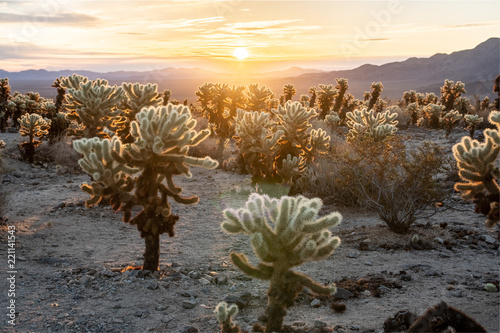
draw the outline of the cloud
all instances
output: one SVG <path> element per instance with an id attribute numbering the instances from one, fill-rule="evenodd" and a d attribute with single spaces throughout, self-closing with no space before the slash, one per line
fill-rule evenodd
<path id="1" fill-rule="evenodd" d="M 85 25 L 91 25 L 100 22 L 98 18 L 86 14 L 78 13 L 58 13 L 53 15 L 43 14 L 20 14 L 0 12 L 0 22 L 5 23 L 22 23 L 31 22 L 37 24 L 42 24 Z"/>
<path id="2" fill-rule="evenodd" d="M 242 22 L 228 23 L 214 31 L 220 35 L 229 34 L 240 36 L 244 36 L 263 35 L 267 36 L 286 35 L 299 34 L 308 30 L 312 30 L 321 29 L 321 27 L 313 25 L 307 26 L 303 25 L 303 26 L 296 24 L 304 21 L 301 19 L 291 19 L 287 20 L 278 20 L 256 21 Z M 294 23 L 293 27 L 288 25 Z"/>
<path id="3" fill-rule="evenodd" d="M 188 27 L 202 25 L 217 22 L 221 22 L 227 20 L 221 16 L 216 16 L 212 17 L 193 19 L 181 19 L 169 20 L 150 26 L 150 28 L 170 29 Z"/>
<path id="4" fill-rule="evenodd" d="M 391 38 L 359 38 L 358 41 L 382 41 L 391 40 Z"/>

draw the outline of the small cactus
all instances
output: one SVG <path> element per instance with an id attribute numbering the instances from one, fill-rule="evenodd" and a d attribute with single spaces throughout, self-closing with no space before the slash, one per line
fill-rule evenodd
<path id="1" fill-rule="evenodd" d="M 367 137 L 376 141 L 381 141 L 392 134 L 397 131 L 397 113 L 392 113 L 388 110 L 382 113 L 375 114 L 374 110 L 369 110 L 365 108 L 361 110 L 355 110 L 352 112 L 347 113 L 349 132 L 348 136 L 352 139 L 358 139 Z"/>
<path id="2" fill-rule="evenodd" d="M 221 333 L 240 333 L 241 329 L 236 325 L 232 322 L 233 317 L 238 313 L 238 308 L 235 304 L 228 306 L 227 302 L 220 302 L 216 307 L 214 312 L 219 323 L 221 329 Z"/>
<path id="3" fill-rule="evenodd" d="M 254 193 L 249 198 L 244 208 L 223 210 L 225 219 L 221 228 L 228 233 L 243 233 L 249 236 L 254 252 L 261 261 L 257 266 L 253 266 L 244 254 L 232 252 L 231 257 L 234 264 L 247 275 L 258 279 L 269 280 L 268 305 L 266 312 L 268 319 L 266 332 L 281 332 L 283 321 L 287 308 L 292 306 L 297 295 L 305 286 L 315 293 L 327 295 L 335 290 L 335 286 L 324 286 L 316 282 L 306 275 L 291 269 L 306 262 L 323 260 L 332 254 L 340 244 L 340 239 L 333 236 L 328 229 L 337 226 L 341 221 L 342 217 L 337 211 L 322 217 L 318 218 L 318 213 L 322 205 L 321 199 L 309 199 L 302 196 L 294 197 L 284 196 L 279 199 L 272 199 L 268 196 Z"/>
<path id="4" fill-rule="evenodd" d="M 465 128 L 469 129 L 469 136 L 474 139 L 474 135 L 476 127 L 483 122 L 483 117 L 479 117 L 478 115 L 470 115 L 470 114 L 464 116 L 464 120 L 466 124 L 467 127 Z"/>
<path id="5" fill-rule="evenodd" d="M 451 110 L 439 118 L 439 121 L 442 127 L 444 127 L 446 132 L 446 137 L 448 137 L 456 123 L 460 120 L 462 119 L 462 115 L 456 110 Z"/>
<path id="6" fill-rule="evenodd" d="M 21 144 L 21 147 L 25 150 L 26 158 L 29 163 L 34 163 L 35 148 L 41 144 L 41 140 L 36 139 L 36 137 L 41 138 L 49 133 L 48 131 L 50 127 L 50 121 L 43 118 L 37 114 L 24 114 L 19 121 L 20 125 L 20 129 L 19 131 L 22 136 L 28 136 L 28 141 Z"/>

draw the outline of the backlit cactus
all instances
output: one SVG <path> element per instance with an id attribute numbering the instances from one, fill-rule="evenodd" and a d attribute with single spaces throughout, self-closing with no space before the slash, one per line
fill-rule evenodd
<path id="1" fill-rule="evenodd" d="M 134 143 L 124 144 L 116 136 L 111 139 L 81 139 L 74 142 L 74 149 L 84 155 L 79 162 L 82 169 L 93 177 L 93 183 L 81 186 L 83 190 L 92 196 L 86 203 L 88 207 L 101 202 L 108 202 L 115 211 L 123 211 L 123 221 L 137 226 L 146 244 L 143 269 L 154 271 L 158 269 L 159 261 L 159 236 L 164 233 L 174 236 L 174 226 L 179 216 L 172 214 L 168 198 L 184 204 L 192 204 L 198 201 L 197 196 L 181 197 L 182 189 L 174 184 L 172 176 L 181 175 L 191 177 L 190 166 L 212 169 L 219 164 L 208 157 L 196 158 L 187 155 L 189 147 L 197 145 L 209 135 L 209 130 L 195 131 L 196 121 L 192 118 L 188 106 L 167 104 L 169 106 L 145 108 L 136 115 L 136 121 L 132 121 L 130 134 L 134 139 Z M 142 211 L 133 216 L 133 206 L 142 206 Z"/>
<path id="2" fill-rule="evenodd" d="M 86 78 L 75 74 L 69 77 L 61 77 L 61 87 L 68 89 L 67 102 L 66 108 L 69 112 L 66 118 L 71 121 L 75 121 L 79 127 L 75 129 L 70 129 L 69 134 L 79 138 L 108 137 L 105 131 L 106 128 L 110 128 L 114 118 L 120 114 L 120 110 L 116 107 L 122 100 L 124 92 L 121 87 L 113 86 L 108 86 L 108 81 L 100 79 L 90 81 Z"/>
<path id="3" fill-rule="evenodd" d="M 216 307 L 214 312 L 219 323 L 221 329 L 221 333 L 238 333 L 242 331 L 238 326 L 234 324 L 232 320 L 234 316 L 238 313 L 238 308 L 235 304 L 229 305 L 225 302 L 220 302 Z"/>
<path id="4" fill-rule="evenodd" d="M 440 125 L 445 129 L 447 138 L 451 131 L 457 122 L 462 119 L 462 115 L 456 110 L 451 110 L 439 118 Z"/>
<path id="5" fill-rule="evenodd" d="M 8 77 L 3 79 L 0 79 L 0 132 L 4 132 L 7 126 L 7 122 L 10 117 L 11 113 L 8 108 L 8 104 L 10 95 L 10 89 Z"/>
<path id="6" fill-rule="evenodd" d="M 499 199 L 500 187 L 498 182 L 500 177 L 500 173 L 498 165 L 498 157 L 500 150 L 500 112 L 495 111 L 490 114 L 489 118 L 489 122 L 496 126 L 496 129 L 488 129 L 484 131 L 486 141 L 482 143 L 469 137 L 463 137 L 460 143 L 456 144 L 453 148 L 453 153 L 458 165 L 460 178 L 465 182 L 455 184 L 455 189 L 461 192 L 461 197 L 467 200 L 473 199 L 476 204 L 476 211 L 487 216 L 486 225 L 491 227 L 499 222 Z"/>
<path id="7" fill-rule="evenodd" d="M 375 141 L 381 141 L 383 140 L 397 131 L 397 113 L 392 113 L 388 110 L 382 113 L 374 113 L 376 112 L 365 108 L 361 110 L 355 110 L 352 112 L 347 113 L 347 124 L 349 128 L 349 132 L 348 137 L 351 139 L 356 139 L 369 138 Z"/>
<path id="8" fill-rule="evenodd" d="M 340 244 L 340 239 L 333 236 L 328 229 L 337 226 L 341 221 L 342 217 L 337 211 L 322 217 L 318 217 L 318 213 L 322 205 L 321 199 L 309 199 L 302 196 L 294 197 L 284 196 L 279 199 L 272 199 L 268 196 L 254 193 L 249 198 L 244 208 L 223 210 L 225 219 L 221 226 L 224 231 L 230 233 L 243 233 L 249 236 L 254 252 L 261 262 L 256 266 L 252 265 L 244 254 L 232 252 L 231 258 L 234 264 L 247 275 L 255 278 L 269 281 L 266 332 L 281 332 L 286 309 L 292 306 L 297 295 L 306 287 L 315 293 L 327 295 L 334 291 L 335 287 L 322 285 L 302 273 L 297 272 L 291 269 L 310 261 L 320 261 L 331 255 Z"/>
<path id="9" fill-rule="evenodd" d="M 265 110 L 269 107 L 269 103 L 271 99 L 272 99 L 274 95 L 272 91 L 264 85 L 260 86 L 257 84 L 250 84 L 248 87 L 247 101 L 248 99 L 247 108 L 248 111 L 260 111 Z"/>
<path id="10" fill-rule="evenodd" d="M 417 124 L 420 126 L 427 126 L 433 129 L 437 129 L 440 128 L 440 122 L 439 120 L 442 115 L 445 114 L 446 109 L 444 105 L 430 103 L 421 109 L 422 118 L 420 118 Z"/>
<path id="11" fill-rule="evenodd" d="M 370 110 L 375 106 L 380 97 L 382 92 L 383 92 L 383 84 L 380 82 L 375 83 L 374 81 L 371 85 L 372 92 L 369 98 L 367 105 L 367 109 Z"/>
<path id="12" fill-rule="evenodd" d="M 295 94 L 296 94 L 296 90 L 293 84 L 285 84 L 283 88 L 284 97 L 285 101 L 284 102 L 290 101 Z"/>
<path id="13" fill-rule="evenodd" d="M 461 95 L 466 93 L 465 86 L 464 82 L 459 81 L 455 82 L 450 80 L 445 80 L 444 84 L 441 88 L 441 103 L 444 107 L 444 111 L 451 111 L 454 107 L 455 102 Z"/>
<path id="14" fill-rule="evenodd" d="M 324 85 L 320 84 L 317 92 L 318 104 L 318 109 L 321 109 L 319 116 L 320 119 L 324 119 L 330 112 L 334 104 L 334 99 L 338 96 L 338 92 L 333 85 Z"/>
<path id="15" fill-rule="evenodd" d="M 464 120 L 466 124 L 466 128 L 469 129 L 469 136 L 474 139 L 474 135 L 476 127 L 483 122 L 483 117 L 479 117 L 478 115 L 470 115 L 470 114 L 464 116 Z"/>
<path id="16" fill-rule="evenodd" d="M 49 133 L 48 131 L 50 127 L 50 121 L 43 118 L 37 114 L 26 114 L 19 119 L 20 126 L 20 130 L 19 131 L 22 136 L 28 136 L 28 141 L 21 144 L 21 146 L 25 151 L 26 158 L 29 163 L 34 163 L 35 148 L 41 144 L 41 140 L 35 138 L 41 138 Z"/>

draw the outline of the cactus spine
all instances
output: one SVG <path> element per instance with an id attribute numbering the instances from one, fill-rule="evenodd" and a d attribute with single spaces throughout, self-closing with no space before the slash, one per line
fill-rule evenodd
<path id="1" fill-rule="evenodd" d="M 134 139 L 134 143 L 124 144 L 116 136 L 111 139 L 82 139 L 74 141 L 74 148 L 85 156 L 78 161 L 83 170 L 93 176 L 93 183 L 81 186 L 83 190 L 92 196 L 86 203 L 88 207 L 102 201 L 109 203 L 115 211 L 122 211 L 124 222 L 136 225 L 146 244 L 143 269 L 154 271 L 158 269 L 159 261 L 159 236 L 164 233 L 174 236 L 174 226 L 179 217 L 172 214 L 168 198 L 184 204 L 192 204 L 198 201 L 197 196 L 187 197 L 181 196 L 182 189 L 174 184 L 172 176 L 179 175 L 191 176 L 189 166 L 204 167 L 212 170 L 219 164 L 209 158 L 196 158 L 187 155 L 189 147 L 197 145 L 209 135 L 208 129 L 198 132 L 194 129 L 197 121 L 192 118 L 188 107 L 169 105 L 165 107 L 157 107 L 145 108 L 136 115 L 136 121 L 132 121 L 130 134 Z M 133 206 L 142 206 L 142 210 L 132 218 Z"/>
<path id="2" fill-rule="evenodd" d="M 333 253 L 340 244 L 340 239 L 333 236 L 328 229 L 336 226 L 341 222 L 342 216 L 337 212 L 318 218 L 318 213 L 322 205 L 321 199 L 309 199 L 302 196 L 294 197 L 284 196 L 279 199 L 272 199 L 268 196 L 254 193 L 249 198 L 244 208 L 223 210 L 225 219 L 221 226 L 224 231 L 230 233 L 243 233 L 249 236 L 254 252 L 261 262 L 257 266 L 253 266 L 244 254 L 232 252 L 231 259 L 238 268 L 251 277 L 269 281 L 266 332 L 281 332 L 283 321 L 287 308 L 292 306 L 296 297 L 304 286 L 319 294 L 330 294 L 336 287 L 321 285 L 303 273 L 297 272 L 291 269 L 306 262 L 323 260 Z"/>

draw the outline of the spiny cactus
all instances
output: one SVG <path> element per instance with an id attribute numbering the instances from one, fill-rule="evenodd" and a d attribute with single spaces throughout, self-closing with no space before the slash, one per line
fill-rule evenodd
<path id="1" fill-rule="evenodd" d="M 371 85 L 372 92 L 368 102 L 367 105 L 367 109 L 370 110 L 373 108 L 379 99 L 383 90 L 383 84 L 380 82 L 376 82 L 378 83 L 373 82 Z"/>
<path id="2" fill-rule="evenodd" d="M 284 102 L 290 101 L 295 94 L 296 94 L 296 90 L 293 84 L 287 83 L 289 84 L 285 84 L 283 88 L 284 98 L 285 99 Z"/>
<path id="3" fill-rule="evenodd" d="M 8 108 L 8 103 L 10 95 L 10 89 L 8 78 L 0 79 L 0 131 L 4 133 L 7 126 L 7 122 L 11 115 L 11 113 Z"/>
<path id="4" fill-rule="evenodd" d="M 28 141 L 21 144 L 21 147 L 25 150 L 26 158 L 29 163 L 34 163 L 35 148 L 41 144 L 41 140 L 36 139 L 36 137 L 41 138 L 48 134 L 48 130 L 50 127 L 50 121 L 43 118 L 37 114 L 24 114 L 19 121 L 20 125 L 20 129 L 19 131 L 22 136 L 28 136 Z"/>
<path id="5" fill-rule="evenodd" d="M 461 95 L 466 93 L 465 86 L 464 82 L 459 81 L 455 82 L 450 80 L 445 80 L 444 84 L 441 88 L 441 103 L 444 107 L 444 111 L 451 111 L 454 107 L 455 102 Z"/>
<path id="6" fill-rule="evenodd" d="M 125 93 L 124 98 L 120 106 L 120 115 L 114 119 L 111 126 L 119 137 L 123 143 L 130 143 L 134 140 L 130 133 L 130 123 L 135 120 L 135 116 L 140 112 L 142 108 L 156 106 L 162 104 L 162 101 L 158 92 L 157 91 L 157 85 L 148 83 L 147 85 L 127 83 L 123 83 L 122 88 Z"/>
<path id="7" fill-rule="evenodd" d="M 341 119 L 338 114 L 337 112 L 333 111 L 325 117 L 325 121 L 330 127 L 335 128 L 341 123 Z"/>
<path id="8" fill-rule="evenodd" d="M 310 97 L 309 106 L 310 108 L 314 108 L 315 106 L 317 96 L 316 92 L 316 87 L 310 87 L 308 91 L 308 93 L 312 96 Z"/>
<path id="9" fill-rule="evenodd" d="M 108 86 L 108 81 L 100 79 L 90 81 L 86 78 L 75 74 L 69 77 L 61 77 L 61 87 L 68 89 L 67 102 L 66 108 L 69 112 L 67 115 L 67 120 L 74 121 L 80 126 L 78 128 L 69 130 L 68 134 L 80 138 L 89 138 L 98 137 L 107 138 L 108 136 L 105 131 L 106 128 L 110 127 L 115 117 L 120 114 L 120 110 L 117 109 L 117 105 L 121 102 L 124 93 L 122 87 L 112 86 Z"/>
<path id="10" fill-rule="evenodd" d="M 143 269 L 153 271 L 158 270 L 159 260 L 159 236 L 165 232 L 174 237 L 174 226 L 179 216 L 172 214 L 168 198 L 173 198 L 177 203 L 192 204 L 198 201 L 197 196 L 181 197 L 182 189 L 174 184 L 172 176 L 181 175 L 191 177 L 190 166 L 212 169 L 219 164 L 208 157 L 196 158 L 187 155 L 189 147 L 197 145 L 209 135 L 209 130 L 195 131 L 196 120 L 192 118 L 188 107 L 168 104 L 169 106 L 145 108 L 136 115 L 136 120 L 131 123 L 131 135 L 134 139 L 134 143 L 124 144 L 115 136 L 111 139 L 82 139 L 74 141 L 74 149 L 85 156 L 79 160 L 80 167 L 94 178 L 92 183 L 82 185 L 82 189 L 92 196 L 86 202 L 87 207 L 102 202 L 108 202 L 114 210 L 124 212 L 123 221 L 136 226 L 145 240 L 146 248 L 144 255 Z M 133 206 L 142 206 L 143 210 L 132 217 Z"/>
<path id="11" fill-rule="evenodd" d="M 411 119 L 411 124 L 413 125 L 417 124 L 417 123 L 419 116 L 420 109 L 418 103 L 416 102 L 412 102 L 407 105 L 405 111 L 410 117 Z"/>
<path id="12" fill-rule="evenodd" d="M 497 163 L 500 150 L 500 112 L 495 111 L 490 114 L 489 119 L 490 123 L 496 126 L 496 129 L 488 129 L 484 131 L 486 141 L 482 143 L 469 137 L 463 137 L 460 143 L 456 144 L 453 148 L 453 153 L 458 165 L 460 178 L 465 182 L 455 184 L 455 189 L 461 192 L 461 197 L 467 200 L 473 199 L 476 204 L 476 212 L 487 215 L 486 225 L 490 227 L 494 226 L 499 220 L 499 202 L 500 187 L 498 182 L 500 177 L 500 172 Z"/>
<path id="13" fill-rule="evenodd" d="M 397 126 L 398 121 L 396 121 L 397 116 L 396 112 L 391 114 L 389 110 L 381 113 L 374 114 L 374 110 L 369 110 L 365 108 L 361 110 L 354 110 L 354 112 L 347 113 L 349 132 L 348 136 L 351 139 L 369 138 L 375 141 L 381 141 L 390 135 L 397 131 Z"/>
<path id="14" fill-rule="evenodd" d="M 321 199 L 309 199 L 302 196 L 294 197 L 284 196 L 279 199 L 272 199 L 268 196 L 254 193 L 249 198 L 244 208 L 223 210 L 225 219 L 221 226 L 224 231 L 230 233 L 243 233 L 249 236 L 254 252 L 261 262 L 256 266 L 252 265 L 244 254 L 232 252 L 231 257 L 234 264 L 247 275 L 251 277 L 269 281 L 266 332 L 281 332 L 286 309 L 292 306 L 297 295 L 306 287 L 315 293 L 327 295 L 335 290 L 335 286 L 324 286 L 316 282 L 306 275 L 292 270 L 293 267 L 299 266 L 306 262 L 323 260 L 332 254 L 340 244 L 340 239 L 333 236 L 328 229 L 337 226 L 341 221 L 342 217 L 337 211 L 322 217 L 318 218 L 318 213 L 322 205 Z"/>
<path id="15" fill-rule="evenodd" d="M 242 331 L 238 326 L 234 324 L 232 320 L 234 316 L 238 313 L 238 307 L 233 304 L 229 306 L 226 302 L 220 302 L 216 307 L 214 312 L 219 323 L 221 329 L 221 333 L 238 333 Z"/>
<path id="16" fill-rule="evenodd" d="M 466 124 L 466 128 L 469 129 L 469 136 L 474 139 L 474 135 L 476 127 L 483 122 L 483 117 L 479 117 L 478 115 L 470 115 L 470 114 L 464 116 L 464 120 Z"/>
<path id="17" fill-rule="evenodd" d="M 269 103 L 271 99 L 272 99 L 274 95 L 272 91 L 264 85 L 260 86 L 256 83 L 257 84 L 250 84 L 248 87 L 247 99 L 248 99 L 247 107 L 247 111 L 260 111 L 265 110 L 269 107 Z"/>
<path id="18" fill-rule="evenodd" d="M 330 112 L 334 104 L 334 100 L 338 94 L 337 88 L 336 90 L 333 85 L 324 85 L 320 84 L 317 92 L 318 102 L 318 107 L 321 111 L 319 115 L 319 119 L 324 119 Z"/>
<path id="19" fill-rule="evenodd" d="M 446 109 L 444 105 L 440 105 L 431 103 L 421 109 L 422 116 L 417 123 L 420 126 L 427 126 L 433 129 L 437 129 L 440 128 L 440 123 L 439 118 L 445 113 Z"/>
<path id="20" fill-rule="evenodd" d="M 448 137 L 451 132 L 451 131 L 457 122 L 462 119 L 462 115 L 456 110 L 451 110 L 439 118 L 439 121 L 442 127 L 444 127 L 446 131 L 446 137 Z"/>

